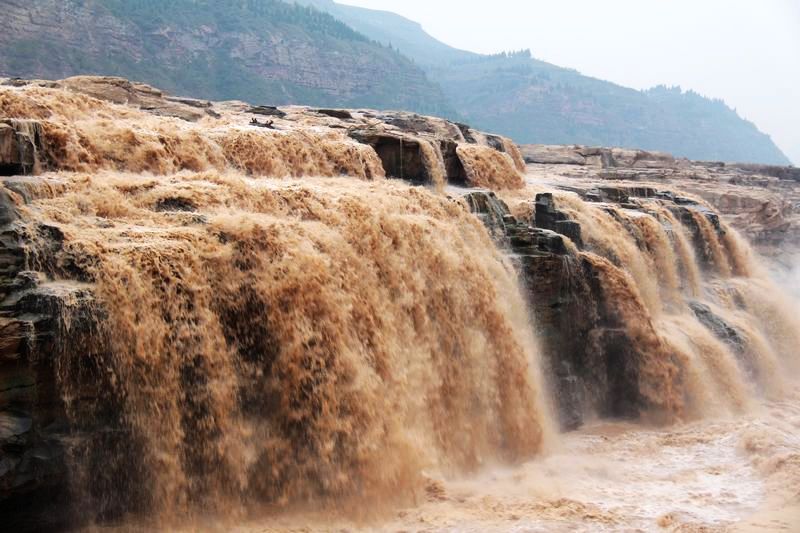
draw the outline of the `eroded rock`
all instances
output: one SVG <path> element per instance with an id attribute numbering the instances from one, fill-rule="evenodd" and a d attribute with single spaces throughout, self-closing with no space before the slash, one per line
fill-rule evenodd
<path id="1" fill-rule="evenodd" d="M 30 174 L 34 173 L 38 166 L 38 153 L 42 144 L 42 131 L 40 123 L 32 120 L 10 119 L 0 119 L 0 176 L 8 176 Z"/>

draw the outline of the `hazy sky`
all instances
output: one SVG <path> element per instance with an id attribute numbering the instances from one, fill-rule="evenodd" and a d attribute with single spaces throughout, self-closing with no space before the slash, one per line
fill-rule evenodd
<path id="1" fill-rule="evenodd" d="M 530 48 L 535 57 L 562 66 L 574 68 L 585 74 L 640 89 L 660 84 L 677 85 L 724 100 L 773 139 L 795 164 L 800 166 L 800 0 L 407 0 L 336 0 L 341 3 L 392 11 L 417 21 L 433 36 L 457 48 L 486 53 L 515 49 Z"/>

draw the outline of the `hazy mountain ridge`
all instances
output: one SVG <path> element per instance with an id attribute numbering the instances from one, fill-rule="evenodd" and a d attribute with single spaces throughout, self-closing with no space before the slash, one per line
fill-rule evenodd
<path id="1" fill-rule="evenodd" d="M 214 99 L 240 99 L 278 105 L 292 103 L 312 105 L 406 109 L 433 114 L 452 114 L 437 84 L 430 82 L 422 70 L 399 52 L 370 40 L 324 12 L 275 0 L 173 0 L 164 2 L 152 0 L 30 0 L 0 0 L 0 15 L 5 31 L 0 34 L 0 75 L 26 77 L 59 78 L 79 74 L 117 75 L 154 84 L 170 91 Z"/>
<path id="2" fill-rule="evenodd" d="M 528 51 L 487 56 L 452 48 L 427 34 L 419 24 L 396 14 L 337 4 L 330 0 L 305 0 L 293 3 L 276 0 L 65 0 L 0 0 L 0 15 L 5 31 L 0 34 L 0 76 L 62 78 L 78 74 L 116 75 L 153 84 L 175 93 L 191 94 L 210 99 L 239 99 L 274 105 L 290 104 L 407 110 L 459 119 L 512 137 L 520 143 L 603 145 L 664 151 L 694 159 L 755 162 L 785 165 L 790 162 L 769 137 L 722 102 L 664 87 L 640 92 L 534 59 Z"/>
<path id="3" fill-rule="evenodd" d="M 301 2 L 327 11 L 368 37 L 396 47 L 426 69 L 431 79 L 440 84 L 458 112 L 468 121 L 479 127 L 508 135 L 521 143 L 566 144 L 582 144 L 629 147 L 664 151 L 693 159 L 758 162 L 783 165 L 791 164 L 788 159 L 768 136 L 721 101 L 704 97 L 696 93 L 658 87 L 647 91 L 639 91 L 583 75 L 572 69 L 563 68 L 533 58 L 528 51 L 487 56 L 456 49 L 438 41 L 424 31 L 421 25 L 393 13 L 337 4 L 330 0 L 301 0 Z"/>

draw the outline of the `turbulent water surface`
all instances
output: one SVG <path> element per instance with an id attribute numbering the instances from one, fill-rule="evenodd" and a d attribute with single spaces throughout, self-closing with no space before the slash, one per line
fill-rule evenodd
<path id="1" fill-rule="evenodd" d="M 25 267 L 43 287 L 68 294 L 91 290 L 90 303 L 78 312 L 67 296 L 59 323 L 67 341 L 55 354 L 56 384 L 71 428 L 68 443 L 70 495 L 84 522 L 106 527 L 170 529 L 464 531 L 667 531 L 798 530 L 800 493 L 800 324 L 792 292 L 774 281 L 748 244 L 700 199 L 641 198 L 633 202 L 599 203 L 522 176 L 516 149 L 461 143 L 455 151 L 470 184 L 496 189 L 518 218 L 501 213 L 502 224 L 529 219 L 537 192 L 551 192 L 561 215 L 580 225 L 582 242 L 565 240 L 556 260 L 565 273 L 559 291 L 587 298 L 577 302 L 591 326 L 577 354 L 554 353 L 535 312 L 538 279 L 523 279 L 508 240 L 493 235 L 454 189 L 443 190 L 447 170 L 440 143 L 417 141 L 431 188 L 388 179 L 377 152 L 335 130 L 312 124 L 287 132 L 248 127 L 233 110 L 193 125 L 63 91 L 34 87 L 0 92 L 0 109 L 13 118 L 41 120 L 42 154 L 50 166 L 36 179 L 15 181 L 7 192 L 20 216 L 14 227 L 26 244 Z M 568 407 L 581 412 L 582 428 L 559 434 L 556 412 L 564 408 L 565 386 L 579 391 Z M 562 360 L 577 364 L 565 378 L 557 372 Z"/>
<path id="2" fill-rule="evenodd" d="M 800 508 L 797 503 L 800 477 L 800 388 L 795 387 L 785 400 L 767 403 L 745 416 L 682 424 L 669 429 L 643 428 L 636 424 L 596 422 L 581 430 L 561 437 L 556 447 L 540 459 L 515 467 L 495 467 L 475 476 L 458 479 L 429 479 L 426 492 L 420 493 L 418 505 L 401 511 L 384 523 L 368 524 L 338 519 L 333 515 L 295 515 L 242 526 L 241 531 L 367 530 L 372 531 L 512 531 L 528 532 L 659 531 L 712 532 L 798 531 Z"/>

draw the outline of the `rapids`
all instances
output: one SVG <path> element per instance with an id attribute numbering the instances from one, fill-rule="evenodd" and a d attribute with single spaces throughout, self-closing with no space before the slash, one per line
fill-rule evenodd
<path id="1" fill-rule="evenodd" d="M 424 468 L 469 472 L 491 461 L 516 461 L 532 457 L 540 448 L 549 427 L 538 375 L 538 353 L 513 269 L 489 239 L 484 228 L 459 202 L 392 182 L 364 184 L 348 180 L 269 181 L 212 173 L 153 178 L 111 173 L 59 175 L 58 195 L 41 197 L 21 208 L 27 218 L 58 226 L 64 237 L 63 250 L 51 258 L 56 272 L 65 264 L 92 282 L 104 328 L 86 357 L 65 346 L 59 378 L 68 406 L 99 378 L 108 389 L 95 403 L 119 405 L 119 430 L 129 437 L 115 446 L 92 438 L 75 452 L 76 470 L 84 477 L 76 488 L 89 506 L 111 514 L 133 505 L 155 516 L 176 517 L 198 506 L 227 512 L 251 500 L 278 505 L 298 501 L 379 501 L 412 493 Z M 91 427 L 93 421 L 72 410 L 76 427 Z M 86 466 L 86 457 L 104 461 L 101 471 Z"/>
<path id="2" fill-rule="evenodd" d="M 522 175 L 523 161 L 513 143 L 432 121 L 412 135 L 363 115 L 369 134 L 301 109 L 274 129 L 253 126 L 243 104 L 227 103 L 194 123 L 58 89 L 35 86 L 0 90 L 0 116 L 37 122 L 18 134 L 38 140 L 37 177 L 3 177 L 0 199 L 11 204 L 2 244 L 20 241 L 24 262 L 3 285 L 6 312 L 36 289 L 60 296 L 60 308 L 49 310 L 58 341 L 52 353 L 34 353 L 34 362 L 52 358 L 58 399 L 64 405 L 69 499 L 82 527 L 270 531 L 355 529 L 441 531 L 715 531 L 796 526 L 800 498 L 800 324 L 796 300 L 776 282 L 746 241 L 703 201 L 669 192 L 599 201 L 567 184 L 540 183 Z M 419 165 L 427 187 L 389 178 L 395 165 L 404 173 Z M 507 206 L 488 191 L 445 186 L 456 177 L 459 184 L 494 189 Z M 549 213 L 553 227 L 532 227 Z M 23 340 L 26 347 L 37 346 L 36 331 Z"/>
<path id="3" fill-rule="evenodd" d="M 597 422 L 562 437 L 557 450 L 539 459 L 513 468 L 499 467 L 468 478 L 432 478 L 415 506 L 404 509 L 377 527 L 311 512 L 240 524 L 234 531 L 279 533 L 310 530 L 330 532 L 349 530 L 371 531 L 468 532 L 614 532 L 623 531 L 709 533 L 795 532 L 800 521 L 800 432 L 800 388 L 796 387 L 781 401 L 769 401 L 743 416 L 717 418 L 661 429 L 623 422 Z M 207 527 L 220 527 L 212 522 Z"/>

